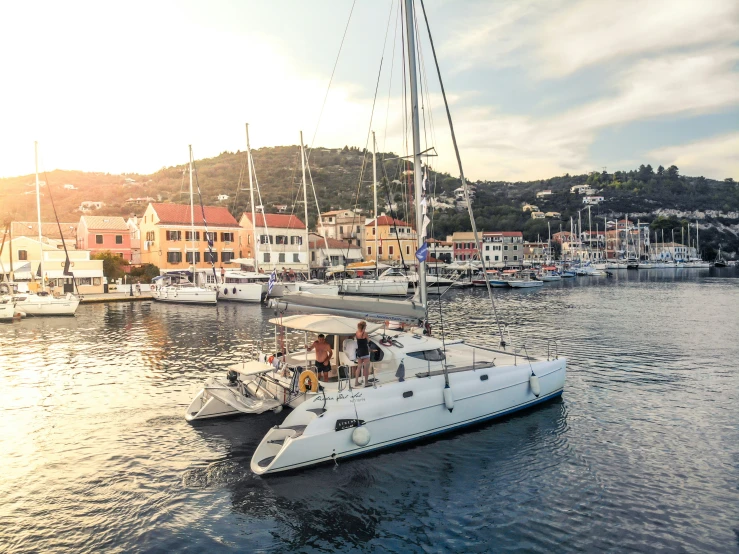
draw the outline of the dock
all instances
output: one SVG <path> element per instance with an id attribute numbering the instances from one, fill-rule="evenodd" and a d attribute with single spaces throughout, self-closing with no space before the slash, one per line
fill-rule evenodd
<path id="1" fill-rule="evenodd" d="M 79 303 L 83 304 L 117 302 L 127 302 L 136 301 L 151 300 L 153 295 L 149 292 L 142 292 L 133 296 L 130 295 L 130 292 L 108 292 L 110 293 L 90 294 L 84 294 Z"/>

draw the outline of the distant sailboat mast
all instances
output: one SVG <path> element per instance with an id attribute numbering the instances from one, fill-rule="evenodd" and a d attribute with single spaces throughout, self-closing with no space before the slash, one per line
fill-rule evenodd
<path id="1" fill-rule="evenodd" d="M 374 232 L 375 240 L 374 244 L 375 254 L 375 272 L 379 277 L 379 269 L 378 228 L 378 207 L 377 184 L 376 155 L 376 143 L 375 132 L 372 130 L 373 144 L 373 178 L 374 200 Z"/>
<path id="2" fill-rule="evenodd" d="M 196 280 L 196 246 L 195 237 L 194 214 L 193 180 L 193 161 L 192 146 L 189 144 L 189 184 L 190 204 L 191 226 L 191 238 L 193 250 L 191 254 L 191 261 L 193 272 L 193 284 Z"/>
<path id="3" fill-rule="evenodd" d="M 252 246 L 252 251 L 254 258 L 254 263 L 255 271 L 259 272 L 259 265 L 257 247 L 257 236 L 256 229 L 257 231 L 256 212 L 255 208 L 252 169 L 252 164 L 249 134 L 249 124 L 246 123 L 247 160 L 249 181 L 250 198 L 252 217 L 253 237 L 254 243 Z"/>
<path id="4" fill-rule="evenodd" d="M 45 280 L 44 263 L 41 221 L 40 198 L 40 186 L 38 174 L 38 142 L 34 141 L 35 167 L 35 183 L 36 191 L 37 213 L 38 234 L 38 238 L 40 249 L 40 265 L 39 265 L 41 277 L 41 290 L 45 291 Z"/>
<path id="5" fill-rule="evenodd" d="M 306 177 L 305 154 L 302 131 L 300 131 L 300 148 L 301 154 L 302 176 L 302 184 L 304 196 L 304 207 L 305 229 L 305 236 L 306 260 L 308 275 L 310 275 L 310 250 L 309 243 L 308 220 L 307 191 Z M 324 241 L 328 241 L 325 237 Z"/>

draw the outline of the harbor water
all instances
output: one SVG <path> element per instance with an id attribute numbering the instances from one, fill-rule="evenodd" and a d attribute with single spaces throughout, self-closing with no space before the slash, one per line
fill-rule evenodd
<path id="1" fill-rule="evenodd" d="M 260 306 L 223 303 L 208 307 L 161 305 L 150 301 L 83 305 L 75 318 L 25 320 L 0 327 L 0 552 L 215 552 L 236 549 L 247 552 L 657 552 L 739 552 L 739 270 L 620 271 L 613 277 L 578 277 L 536 289 L 496 290 L 497 308 L 514 345 L 534 354 L 550 350 L 568 358 L 567 383 L 563 397 L 529 411 L 452 434 L 372 455 L 282 475 L 257 477 L 248 470 L 251 456 L 267 429 L 281 422 L 286 413 L 186 423 L 183 412 L 203 380 L 238 360 L 255 355 L 260 342 L 273 345 L 272 311 Z M 497 330 L 484 289 L 455 290 L 442 298 L 442 320 L 436 299 L 430 300 L 434 334 L 496 345 Z M 302 344 L 303 336 L 291 336 L 294 345 Z"/>

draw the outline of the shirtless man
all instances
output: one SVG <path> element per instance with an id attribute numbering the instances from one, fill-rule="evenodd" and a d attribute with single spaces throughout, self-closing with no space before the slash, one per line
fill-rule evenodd
<path id="1" fill-rule="evenodd" d="M 317 339 L 308 349 L 308 351 L 315 350 L 316 354 L 315 366 L 319 380 L 328 381 L 329 375 L 331 368 L 331 359 L 333 355 L 332 349 L 328 342 L 326 342 L 324 334 L 319 334 Z"/>

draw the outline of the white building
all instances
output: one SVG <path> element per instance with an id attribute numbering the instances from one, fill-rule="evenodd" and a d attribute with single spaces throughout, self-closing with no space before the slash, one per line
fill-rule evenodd
<path id="1" fill-rule="evenodd" d="M 305 244 L 306 230 L 305 224 L 295 215 L 281 214 L 256 214 L 256 226 L 252 221 L 252 216 L 251 212 L 245 212 L 240 219 L 239 247 L 240 257 L 255 258 L 260 266 L 266 270 L 272 267 L 299 270 L 309 270 L 309 264 L 308 245 Z"/>
<path id="2" fill-rule="evenodd" d="M 85 201 L 81 203 L 77 211 L 84 212 L 88 212 L 102 208 L 105 204 L 103 202 L 91 201 Z"/>
<path id="3" fill-rule="evenodd" d="M 64 184 L 63 187 L 66 190 L 77 190 L 77 188 L 72 184 Z"/>
<path id="4" fill-rule="evenodd" d="M 362 249 L 357 245 L 331 238 L 324 239 L 318 233 L 310 233 L 309 239 L 311 260 L 310 265 L 312 269 L 333 266 L 345 266 L 350 263 L 362 261 Z"/>
<path id="5" fill-rule="evenodd" d="M 443 261 L 446 263 L 451 263 L 454 258 L 454 243 L 451 241 L 441 241 L 433 238 L 431 239 L 427 239 L 427 243 L 429 252 L 429 257 Z"/>
<path id="6" fill-rule="evenodd" d="M 531 218 L 534 219 L 545 219 L 545 217 L 546 217 L 544 213 L 540 211 L 534 211 L 532 212 L 531 213 Z"/>
<path id="7" fill-rule="evenodd" d="M 139 226 L 139 220 L 137 216 L 131 216 L 126 222 L 126 226 L 128 227 L 131 239 L 131 264 L 136 265 L 141 264 L 141 232 Z"/>
<path id="8" fill-rule="evenodd" d="M 220 202 L 225 201 L 229 199 L 229 196 L 225 194 L 220 194 L 217 196 L 217 200 Z"/>
<path id="9" fill-rule="evenodd" d="M 553 194 L 552 190 L 544 190 L 536 193 L 536 197 L 539 198 L 543 198 L 549 196 L 550 196 Z"/>
<path id="10" fill-rule="evenodd" d="M 590 205 L 596 205 L 605 200 L 603 196 L 585 196 L 583 199 L 583 204 Z"/>

